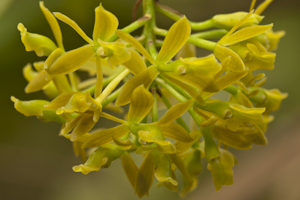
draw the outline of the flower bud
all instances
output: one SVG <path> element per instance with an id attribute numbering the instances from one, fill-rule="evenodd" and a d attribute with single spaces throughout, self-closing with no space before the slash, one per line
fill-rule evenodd
<path id="1" fill-rule="evenodd" d="M 246 12 L 235 12 L 235 13 L 215 15 L 212 19 L 216 27 L 224 29 L 229 30 L 232 28 L 242 19 L 249 13 Z M 259 24 L 263 17 L 256 14 L 252 14 L 239 28 L 239 29 Z"/>

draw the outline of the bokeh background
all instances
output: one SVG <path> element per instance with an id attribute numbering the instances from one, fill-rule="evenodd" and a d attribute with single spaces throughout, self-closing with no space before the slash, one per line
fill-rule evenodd
<path id="1" fill-rule="evenodd" d="M 0 149 L 0 200 L 80 200 L 85 199 L 92 200 L 137 199 L 122 169 L 120 160 L 113 162 L 110 168 L 84 175 L 72 171 L 71 167 L 82 162 L 73 155 L 71 143 L 58 135 L 59 125 L 52 123 L 42 123 L 34 117 L 26 118 L 15 110 L 9 96 L 13 95 L 22 100 L 44 99 L 43 93 L 25 94 L 24 89 L 27 83 L 22 75 L 22 69 L 27 63 L 42 60 L 32 52 L 26 52 L 21 42 L 19 33 L 16 28 L 18 23 L 22 22 L 30 32 L 42 34 L 54 39 L 50 29 L 38 6 L 38 0 L 0 0 L 0 84 L 1 88 L 0 109 L 1 116 Z M 225 186 L 219 192 L 215 192 L 211 176 L 207 171 L 205 166 L 202 174 L 199 178 L 199 186 L 195 191 L 187 195 L 184 199 L 227 200 L 300 200 L 300 194 L 300 96 L 299 92 L 300 82 L 299 58 L 300 58 L 299 42 L 300 24 L 300 0 L 275 0 L 264 13 L 265 17 L 263 24 L 274 23 L 274 30 L 285 30 L 287 34 L 280 42 L 275 65 L 275 70 L 265 72 L 268 78 L 265 88 L 276 88 L 289 93 L 289 98 L 283 101 L 280 111 L 275 113 L 275 121 L 271 123 L 267 136 L 270 143 L 266 146 L 254 146 L 250 151 L 233 151 L 239 161 L 239 165 L 234 166 L 234 184 L 229 187 Z M 168 5 L 186 14 L 189 19 L 196 21 L 202 21 L 211 17 L 215 14 L 228 13 L 238 11 L 248 11 L 252 0 L 159 0 L 163 4 Z M 100 0 L 44 0 L 46 6 L 52 11 L 62 12 L 76 21 L 88 35 L 92 35 L 94 19 L 94 8 L 99 5 Z M 101 0 L 105 8 L 114 13 L 119 19 L 121 28 L 131 23 L 131 15 L 135 0 Z M 65 47 L 69 50 L 84 44 L 83 40 L 67 25 L 61 23 Z M 150 191 L 150 196 L 144 199 L 180 199 L 177 193 L 171 192 L 162 187 L 158 188 L 154 185 Z M 171 25 L 172 21 L 158 14 L 158 26 L 167 28 Z M 106 127 L 108 122 L 103 123 Z"/>

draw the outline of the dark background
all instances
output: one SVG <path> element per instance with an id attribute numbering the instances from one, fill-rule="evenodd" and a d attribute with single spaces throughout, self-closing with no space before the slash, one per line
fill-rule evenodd
<path id="1" fill-rule="evenodd" d="M 30 32 L 42 34 L 54 39 L 50 29 L 39 7 L 38 0 L 0 0 L 0 75 L 1 87 L 0 110 L 1 114 L 0 151 L 0 200 L 63 200 L 70 199 L 77 200 L 86 199 L 90 200 L 109 199 L 137 199 L 121 167 L 120 160 L 113 162 L 110 168 L 84 175 L 72 171 L 71 167 L 81 163 L 80 159 L 73 156 L 71 143 L 58 135 L 59 125 L 52 123 L 45 124 L 32 117 L 26 118 L 15 110 L 9 96 L 13 95 L 22 100 L 39 99 L 44 99 L 43 93 L 25 94 L 24 89 L 27 83 L 22 75 L 22 69 L 27 63 L 42 60 L 32 52 L 25 52 L 17 27 L 18 22 L 22 22 Z M 220 192 L 215 192 L 211 177 L 204 164 L 204 173 L 200 176 L 198 189 L 187 195 L 184 199 L 260 200 L 279 200 L 283 199 L 292 200 L 300 200 L 300 126 L 299 122 L 300 112 L 300 100 L 299 89 L 300 77 L 299 62 L 300 4 L 299 0 L 275 0 L 263 14 L 266 16 L 262 24 L 274 23 L 274 30 L 285 30 L 287 34 L 280 43 L 277 51 L 275 70 L 265 72 L 268 78 L 265 87 L 269 89 L 276 88 L 289 93 L 288 99 L 284 100 L 280 110 L 275 113 L 275 120 L 271 124 L 267 134 L 269 145 L 265 146 L 255 146 L 251 151 L 233 151 L 241 164 L 234 167 L 234 184 L 229 187 L 223 187 Z M 183 13 L 190 19 L 194 21 L 203 21 L 217 14 L 249 10 L 251 0 L 161 0 L 161 4 L 166 4 Z M 45 0 L 45 5 L 52 11 L 62 12 L 77 22 L 88 35 L 92 35 L 94 19 L 94 8 L 99 5 L 100 0 Z M 125 26 L 131 22 L 131 12 L 136 0 L 102 0 L 103 6 L 119 18 L 121 28 Z M 86 43 L 71 28 L 64 24 L 60 23 L 62 29 L 66 51 Z M 162 187 L 158 188 L 153 186 L 147 199 L 179 199 L 177 193 L 171 192 Z M 172 21 L 158 14 L 158 25 L 166 29 L 171 25 Z"/>

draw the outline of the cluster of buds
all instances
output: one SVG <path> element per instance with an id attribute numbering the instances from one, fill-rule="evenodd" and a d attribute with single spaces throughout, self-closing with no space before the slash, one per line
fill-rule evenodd
<path id="1" fill-rule="evenodd" d="M 85 174 L 109 167 L 114 160 L 120 158 L 125 172 L 138 197 L 147 195 L 155 176 L 159 184 L 177 192 L 178 183 L 174 172 L 177 168 L 183 176 L 182 196 L 197 186 L 197 176 L 201 173 L 204 157 L 207 162 L 207 168 L 211 172 L 216 190 L 233 183 L 233 174 L 232 167 L 238 162 L 228 148 L 245 150 L 251 148 L 253 144 L 264 145 L 268 143 L 265 134 L 269 122 L 273 120 L 271 112 L 278 109 L 282 100 L 288 96 L 275 89 L 269 90 L 262 87 L 266 80 L 263 73 L 257 73 L 257 70 L 273 70 L 275 60 L 275 49 L 284 32 L 272 32 L 272 25 L 258 25 L 263 18 L 261 14 L 271 1 L 265 1 L 254 11 L 254 0 L 249 13 L 241 12 L 217 15 L 203 22 L 192 22 L 177 12 L 152 0 L 143 0 L 144 16 L 122 29 L 118 29 L 118 19 L 101 5 L 95 9 L 95 24 L 92 38 L 86 35 L 76 22 L 61 13 L 51 13 L 40 1 L 40 7 L 48 22 L 56 39 L 56 43 L 45 36 L 28 32 L 22 23 L 17 26 L 21 34 L 21 39 L 27 51 L 34 51 L 38 57 L 46 57 L 45 61 L 28 64 L 23 69 L 24 78 L 29 82 L 25 90 L 27 94 L 43 90 L 49 100 L 39 100 L 21 101 L 14 97 L 11 98 L 17 110 L 26 116 L 36 116 L 44 122 L 54 121 L 63 125 L 59 134 L 72 142 L 75 154 L 80 156 L 84 163 L 73 167 L 73 171 Z M 57 19 L 69 25 L 88 43 L 84 46 L 65 52 L 61 31 Z M 155 10 L 176 21 L 169 30 L 158 28 L 155 19 Z M 105 118 L 121 124 L 115 127 L 95 129 L 95 124 Z M 129 104 L 129 110 L 123 119 L 107 113 L 106 109 L 123 114 L 125 104 Z M 210 50 L 213 53 L 205 57 L 196 57 L 196 47 Z M 213 95 L 221 91 L 227 92 L 230 96 L 228 101 L 215 99 Z M 129 153 L 141 154 L 144 158 L 143 163 L 138 167 Z M 141 27 L 145 27 L 142 36 L 134 37 L 129 33 Z M 191 125 L 187 125 L 181 116 L 189 112 Z M 158 116 L 158 110 L 162 108 L 162 103 L 167 110 L 163 116 Z M 157 35 L 165 37 L 163 41 L 156 38 Z M 88 79 L 82 79 L 84 73 L 88 73 Z M 191 35 L 191 30 L 201 31 Z M 210 40 L 218 38 L 218 43 Z"/>

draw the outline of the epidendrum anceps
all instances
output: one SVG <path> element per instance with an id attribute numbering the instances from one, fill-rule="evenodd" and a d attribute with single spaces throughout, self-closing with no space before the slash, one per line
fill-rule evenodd
<path id="1" fill-rule="evenodd" d="M 25 92 L 30 93 L 43 90 L 49 100 L 39 100 L 21 101 L 11 96 L 16 109 L 26 116 L 36 116 L 44 122 L 54 121 L 63 125 L 59 134 L 73 142 L 74 153 L 80 156 L 84 163 L 73 167 L 73 171 L 85 174 L 109 167 L 113 161 L 120 158 L 125 172 L 138 197 L 147 195 L 155 176 L 159 184 L 177 192 L 178 183 L 174 172 L 178 169 L 183 177 L 183 187 L 180 194 L 184 195 L 195 188 L 197 184 L 197 178 L 202 169 L 203 159 L 207 161 L 207 168 L 211 172 L 216 190 L 233 183 L 232 168 L 237 162 L 236 158 L 228 149 L 232 148 L 244 150 L 251 148 L 253 144 L 264 145 L 268 143 L 265 134 L 269 122 L 273 121 L 272 111 L 278 110 L 281 102 L 287 96 L 276 89 L 269 90 L 262 87 L 266 80 L 265 75 L 256 70 L 273 70 L 277 45 L 284 32 L 276 32 L 272 30 L 273 24 L 259 25 L 263 18 L 261 14 L 272 0 L 266 0 L 254 10 L 256 1 L 252 1 L 250 12 L 240 12 L 216 15 L 203 22 L 193 22 L 177 12 L 152 0 L 143 0 L 144 16 L 122 29 L 118 29 L 118 19 L 111 13 L 103 8 L 102 4 L 95 9 L 95 22 L 92 39 L 75 22 L 61 13 L 52 13 L 40 1 L 40 7 L 48 22 L 55 37 L 56 43 L 45 36 L 28 32 L 24 25 L 20 23 L 17 27 L 21 33 L 21 39 L 27 51 L 33 51 L 45 60 L 31 64 L 27 64 L 22 71 L 28 83 Z M 68 24 L 88 43 L 84 46 L 65 52 L 63 39 L 58 20 Z M 176 21 L 168 31 L 156 26 L 155 11 L 160 13 Z M 104 117 L 121 125 L 106 129 L 94 129 L 95 124 Z M 107 109 L 120 113 L 124 112 L 121 106 L 129 104 L 128 114 L 122 119 L 107 113 Z M 144 158 L 143 163 L 138 168 L 129 153 L 141 154 Z M 225 90 L 230 96 L 228 101 L 215 99 L 212 95 Z M 196 47 L 211 50 L 211 54 L 204 57 L 196 57 Z M 185 112 L 189 114 L 194 125 L 188 126 L 181 117 Z M 143 26 L 143 33 L 135 38 L 130 33 Z M 157 116 L 162 103 L 167 110 L 162 117 Z M 88 72 L 89 78 L 82 80 L 80 73 Z M 165 37 L 163 41 L 156 38 L 157 35 Z M 191 30 L 198 31 L 191 35 Z M 211 40 L 217 38 L 217 43 Z"/>

